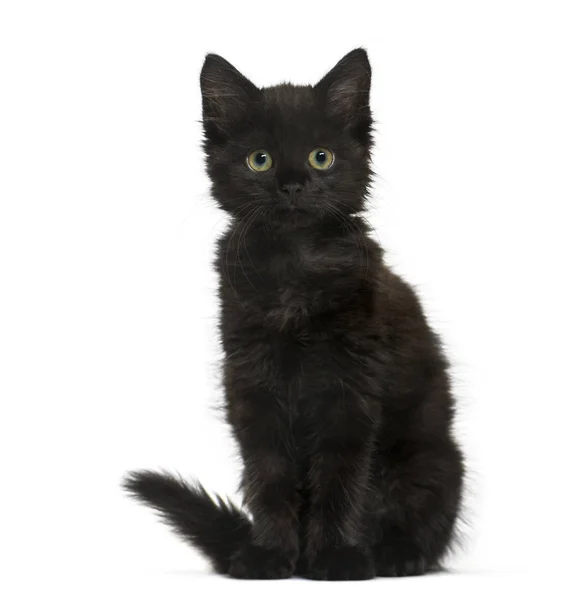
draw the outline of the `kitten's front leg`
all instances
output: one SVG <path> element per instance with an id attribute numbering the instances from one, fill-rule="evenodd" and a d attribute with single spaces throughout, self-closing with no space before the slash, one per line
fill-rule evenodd
<path id="1" fill-rule="evenodd" d="M 299 551 L 299 471 L 292 454 L 293 444 L 287 413 L 273 394 L 261 388 L 240 393 L 238 398 L 232 398 L 230 416 L 241 450 L 244 463 L 243 486 L 245 501 L 253 517 L 253 539 L 233 557 L 229 573 L 232 577 L 251 579 L 269 579 L 288 578 L 293 574 Z"/>
<path id="2" fill-rule="evenodd" d="M 375 426 L 373 416 L 364 401 L 347 396 L 337 398 L 322 398 L 317 421 L 318 434 L 309 470 L 310 505 L 306 523 L 305 574 L 308 578 L 335 580 L 369 579 L 375 576 L 372 557 L 364 542 L 364 515 Z"/>

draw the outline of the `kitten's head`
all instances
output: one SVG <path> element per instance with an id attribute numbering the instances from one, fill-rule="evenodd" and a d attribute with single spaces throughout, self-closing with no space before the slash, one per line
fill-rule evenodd
<path id="1" fill-rule="evenodd" d="M 238 218 L 270 219 L 274 222 L 307 223 L 317 219 L 353 214 L 362 210 L 370 179 L 371 113 L 369 105 L 371 71 L 366 51 L 357 48 L 346 56 L 315 86 L 297 86 L 285 84 L 259 89 L 223 58 L 212 54 L 207 56 L 201 74 L 201 86 L 203 102 L 204 146 L 213 195 L 222 208 Z"/>

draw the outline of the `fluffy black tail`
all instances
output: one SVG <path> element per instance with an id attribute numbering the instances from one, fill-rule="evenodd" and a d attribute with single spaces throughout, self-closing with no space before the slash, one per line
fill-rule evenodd
<path id="1" fill-rule="evenodd" d="M 211 560 L 214 568 L 219 573 L 227 573 L 231 557 L 251 537 L 251 524 L 244 513 L 229 502 L 225 502 L 217 497 L 213 499 L 200 484 L 192 485 L 169 474 L 149 471 L 130 472 L 124 479 L 123 486 L 134 498 L 158 511 L 168 525 L 187 542 L 201 551 Z"/>

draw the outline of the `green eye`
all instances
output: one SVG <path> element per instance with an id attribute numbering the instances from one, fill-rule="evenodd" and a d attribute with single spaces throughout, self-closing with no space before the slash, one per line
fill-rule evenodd
<path id="1" fill-rule="evenodd" d="M 247 159 L 247 164 L 252 171 L 259 172 L 263 172 L 268 170 L 272 167 L 273 161 L 270 154 L 266 150 L 262 149 L 258 149 L 250 153 Z"/>
<path id="2" fill-rule="evenodd" d="M 316 148 L 310 153 L 309 158 L 309 162 L 311 166 L 315 169 L 320 170 L 327 170 L 333 165 L 334 161 L 334 157 L 333 153 L 329 150 L 325 148 Z"/>

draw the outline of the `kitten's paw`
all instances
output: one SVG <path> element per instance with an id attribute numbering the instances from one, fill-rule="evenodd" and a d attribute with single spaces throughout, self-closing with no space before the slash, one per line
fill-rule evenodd
<path id="1" fill-rule="evenodd" d="M 228 573 L 230 577 L 241 579 L 284 579 L 289 578 L 293 575 L 295 561 L 278 549 L 270 549 L 248 544 L 239 550 L 232 558 Z"/>
<path id="2" fill-rule="evenodd" d="M 404 553 L 397 548 L 392 546 L 377 546 L 374 550 L 374 557 L 376 572 L 379 577 L 402 577 L 423 575 L 432 569 L 425 558 L 415 553 Z"/>
<path id="3" fill-rule="evenodd" d="M 304 576 L 311 579 L 320 580 L 364 580 L 373 578 L 375 574 L 373 562 L 370 556 L 362 550 L 357 547 L 343 547 L 341 548 L 330 548 L 322 550 L 315 559 L 311 561 L 309 566 L 305 571 Z"/>

